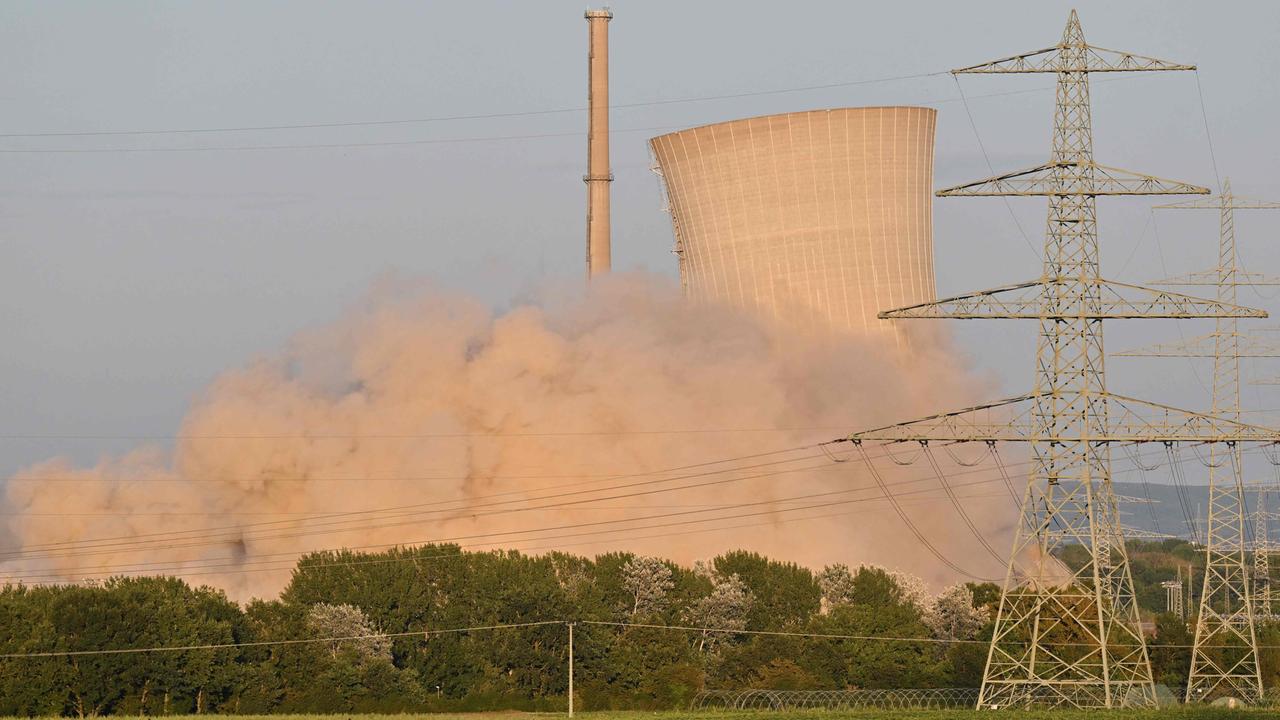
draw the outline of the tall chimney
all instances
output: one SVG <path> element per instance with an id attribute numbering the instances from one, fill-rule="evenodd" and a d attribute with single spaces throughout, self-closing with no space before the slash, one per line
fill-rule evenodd
<path id="1" fill-rule="evenodd" d="M 611 11 L 606 8 L 601 10 L 589 10 L 584 13 L 589 25 L 588 172 L 584 177 L 588 190 L 587 233 L 587 264 L 589 277 L 609 272 L 611 263 L 610 218 L 610 184 L 613 178 L 610 168 L 609 149 L 608 52 L 608 24 L 612 17 Z"/>

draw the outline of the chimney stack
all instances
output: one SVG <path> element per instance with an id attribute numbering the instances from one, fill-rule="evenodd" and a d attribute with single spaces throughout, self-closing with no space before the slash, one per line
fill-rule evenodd
<path id="1" fill-rule="evenodd" d="M 610 168 L 609 149 L 608 52 L 608 24 L 612 17 L 611 11 L 607 8 L 600 10 L 589 10 L 584 14 L 589 26 L 588 171 L 584 178 L 588 191 L 587 232 L 587 256 L 588 278 L 610 271 L 611 262 L 610 219 L 610 184 L 613 178 Z"/>

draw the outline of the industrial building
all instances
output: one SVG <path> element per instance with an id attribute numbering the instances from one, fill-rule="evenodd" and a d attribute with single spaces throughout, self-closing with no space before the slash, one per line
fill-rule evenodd
<path id="1" fill-rule="evenodd" d="M 896 334 L 892 321 L 877 320 L 878 311 L 935 300 L 932 248 L 932 176 L 936 110 L 920 107 L 867 107 L 796 112 L 737 120 L 688 129 L 649 140 L 665 185 L 674 229 L 682 284 L 691 300 L 729 303 L 810 331 Z"/>

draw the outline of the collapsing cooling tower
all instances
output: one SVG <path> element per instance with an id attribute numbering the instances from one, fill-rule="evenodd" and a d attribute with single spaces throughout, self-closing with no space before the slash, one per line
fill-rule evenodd
<path id="1" fill-rule="evenodd" d="M 915 107 L 879 107 L 824 110 L 758 117 L 704 126 L 656 137 L 650 143 L 666 185 L 683 285 L 691 299 L 718 301 L 740 306 L 804 329 L 864 333 L 893 332 L 893 323 L 875 318 L 878 311 L 934 300 L 931 209 L 935 110 Z"/>

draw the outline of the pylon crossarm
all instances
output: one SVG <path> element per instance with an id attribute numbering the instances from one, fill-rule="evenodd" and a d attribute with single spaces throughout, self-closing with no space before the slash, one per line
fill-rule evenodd
<path id="1" fill-rule="evenodd" d="M 1150 531 L 1126 526 L 1122 526 L 1122 533 L 1125 538 L 1130 539 L 1158 540 L 1171 539 L 1177 536 L 1164 533 Z"/>
<path id="2" fill-rule="evenodd" d="M 942 441 L 970 442 L 1022 441 L 1026 439 L 1024 428 L 1030 426 L 1031 401 L 1035 395 L 1023 395 L 915 420 L 851 434 L 834 442 L 880 441 L 889 443 Z"/>
<path id="3" fill-rule="evenodd" d="M 1159 503 L 1159 500 L 1145 497 L 1127 496 L 1128 495 L 1113 494 L 1112 497 L 1118 502 L 1124 503 L 1147 504 Z"/>
<path id="4" fill-rule="evenodd" d="M 1214 357 L 1214 333 L 1209 333 L 1173 343 L 1161 343 L 1110 353 L 1109 357 Z"/>
<path id="5" fill-rule="evenodd" d="M 1215 287 L 1226 286 L 1275 286 L 1280 285 L 1280 277 L 1272 276 L 1262 273 L 1248 272 L 1237 269 L 1230 273 L 1228 277 L 1224 279 L 1222 270 L 1216 268 L 1163 279 L 1149 283 L 1153 286 L 1211 286 Z"/>
<path id="6" fill-rule="evenodd" d="M 1106 318 L 1265 318 L 1269 315 L 1265 310 L 1250 308 L 1218 300 L 1208 299 L 1120 282 L 1097 279 L 1102 311 L 1097 317 Z"/>
<path id="7" fill-rule="evenodd" d="M 1238 197 L 1233 195 L 1226 196 L 1214 195 L 1209 197 L 1152 206 L 1152 209 L 1186 209 L 1215 210 L 1280 209 L 1280 202 L 1269 201 Z"/>
<path id="8" fill-rule="evenodd" d="M 1224 317 L 1266 318 L 1267 312 L 1217 300 L 1195 297 L 1158 289 L 1099 279 L 1084 283 L 1064 278 L 1029 281 L 880 312 L 877 317 L 884 319 L 1049 319 L 1216 318 Z M 1057 302 L 1046 302 L 1050 297 Z"/>
<path id="9" fill-rule="evenodd" d="M 1037 50 L 963 68 L 952 70 L 952 74 L 999 74 L 1081 72 L 1181 71 L 1191 71 L 1197 68 L 1193 65 L 1186 65 L 1126 52 L 1086 45 L 1083 65 L 1073 55 L 1063 56 L 1064 44 L 1054 47 Z"/>
<path id="10" fill-rule="evenodd" d="M 1271 443 L 1280 442 L 1280 431 L 1216 416 L 1182 409 L 1107 392 L 1109 418 L 1107 440 L 1111 442 L 1122 441 L 1134 442 Z"/>
<path id="11" fill-rule="evenodd" d="M 1024 196 L 1088 196 L 1209 194 L 1209 189 L 1189 183 L 1102 165 L 1093 162 L 1083 163 L 1063 161 L 1049 163 L 939 190 L 935 194 L 939 197 Z M 1064 174 L 1076 179 L 1070 181 L 1064 180 Z M 1062 168 L 1071 168 L 1071 173 L 1063 173 Z"/>
<path id="12" fill-rule="evenodd" d="M 1215 343 L 1218 338 L 1226 338 L 1235 340 L 1237 350 L 1233 354 L 1237 357 L 1269 358 L 1280 357 L 1280 337 L 1275 337 L 1253 333 L 1227 332 L 1220 333 L 1214 332 L 1185 340 L 1181 342 L 1157 344 L 1113 353 L 1112 357 L 1177 357 L 1210 358 L 1216 357 Z"/>
<path id="13" fill-rule="evenodd" d="M 1106 392 L 1100 392 L 1087 396 L 1029 394 L 906 422 L 854 433 L 832 442 L 928 443 L 941 442 L 1134 443 L 1279 443 L 1280 431 Z M 1109 420 L 1106 433 L 1087 436 L 1038 427 L 1034 421 L 1038 403 L 1055 403 L 1060 406 L 1106 403 Z"/>

